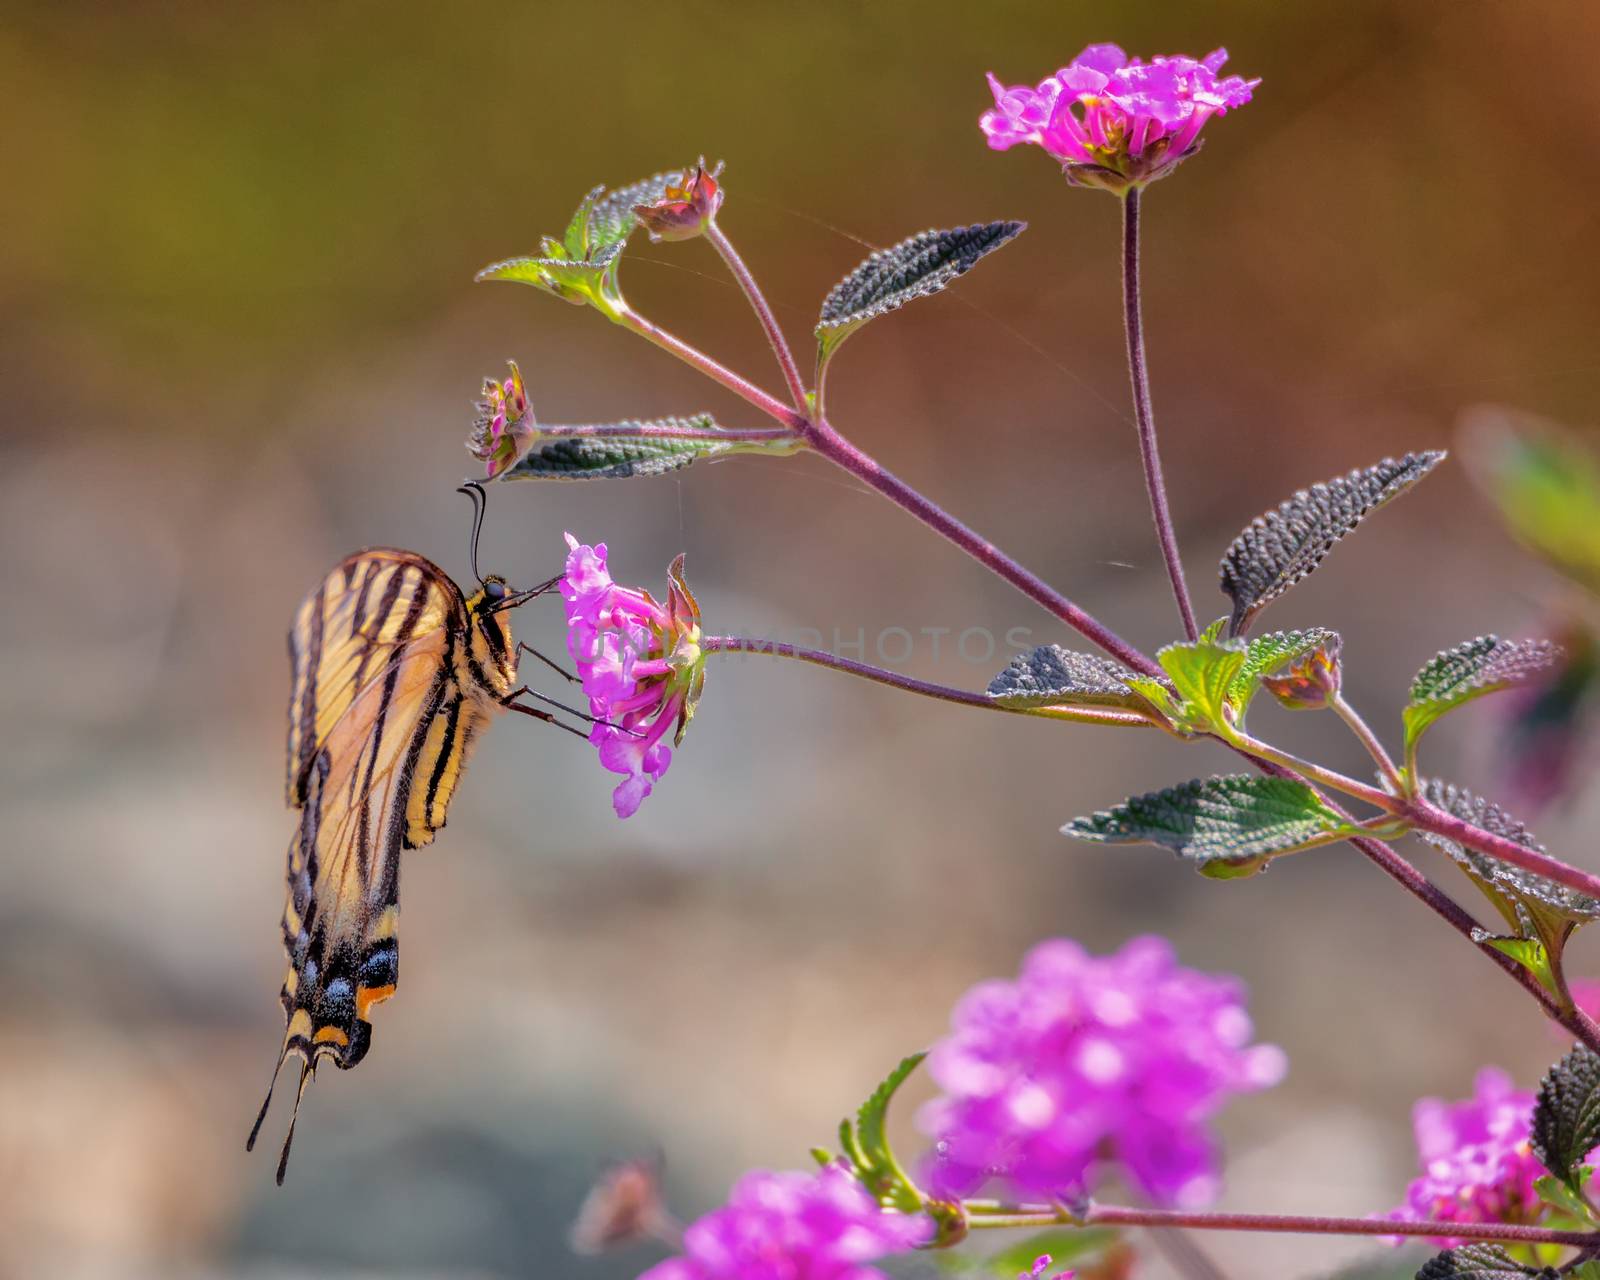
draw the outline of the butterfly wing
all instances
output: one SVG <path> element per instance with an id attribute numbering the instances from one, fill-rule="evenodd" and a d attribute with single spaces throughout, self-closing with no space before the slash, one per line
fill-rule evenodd
<path id="1" fill-rule="evenodd" d="M 490 716 L 491 701 L 461 689 L 455 672 L 457 649 L 466 642 L 467 615 L 458 589 L 435 565 L 410 553 L 379 551 L 352 556 L 335 569 L 301 608 L 290 636 L 292 687 L 288 749 L 288 797 L 301 813 L 288 853 L 288 894 L 282 925 L 289 966 L 280 996 L 288 1022 L 277 1068 L 291 1055 L 301 1059 L 300 1095 L 323 1056 L 348 1069 L 360 1061 L 370 1045 L 370 1008 L 393 994 L 397 983 L 399 860 L 402 849 L 426 845 L 445 818 L 448 802 L 474 736 Z M 281 1182 L 293 1131 L 293 1120 L 277 1173 Z M 252 1146 L 268 1106 L 265 1102 L 249 1141 Z"/>

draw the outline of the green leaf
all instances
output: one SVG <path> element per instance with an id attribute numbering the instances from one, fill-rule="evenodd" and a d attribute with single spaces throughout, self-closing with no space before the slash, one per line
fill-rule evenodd
<path id="1" fill-rule="evenodd" d="M 1556 1177 L 1581 1194 L 1583 1161 L 1600 1142 L 1600 1055 L 1579 1043 L 1545 1075 L 1537 1094 L 1531 1136 L 1534 1153 Z"/>
<path id="2" fill-rule="evenodd" d="M 555 257 L 520 257 L 492 264 L 476 274 L 475 281 L 503 281 L 529 284 L 575 305 L 603 305 L 611 281 L 608 275 L 620 255 L 620 245 L 597 252 L 592 259 L 579 261 Z"/>
<path id="3" fill-rule="evenodd" d="M 841 1145 L 854 1167 L 855 1174 L 883 1205 L 905 1212 L 915 1212 L 922 1208 L 924 1197 L 899 1164 L 890 1147 L 887 1135 L 886 1120 L 889 1105 L 899 1088 L 927 1055 L 921 1052 L 905 1057 L 861 1106 L 853 1124 L 847 1119 L 841 1123 Z"/>
<path id="4" fill-rule="evenodd" d="M 771 452 L 768 445 L 698 438 L 572 435 L 562 433 L 579 428 L 541 425 L 523 457 L 498 478 L 502 480 L 575 480 L 624 478 L 658 475 L 680 469 L 702 458 L 716 458 L 739 452 Z M 620 428 L 665 428 L 716 431 L 718 426 L 709 414 L 698 414 L 688 418 L 671 417 L 643 423 L 627 421 L 604 426 Z"/>
<path id="5" fill-rule="evenodd" d="M 589 237 L 592 244 L 599 249 L 624 244 L 638 225 L 637 215 L 632 211 L 636 205 L 650 204 L 662 198 L 668 187 L 681 185 L 686 176 L 683 170 L 674 170 L 656 174 L 612 191 L 595 202 L 589 226 Z"/>
<path id="6" fill-rule="evenodd" d="M 1417 835 L 1453 859 L 1497 905 L 1511 924 L 1526 936 L 1541 936 L 1557 954 L 1569 928 L 1600 918 L 1600 901 L 1573 888 L 1466 847 L 1448 838 L 1417 830 Z M 1546 852 L 1525 825 L 1497 805 L 1469 791 L 1436 778 L 1420 780 L 1419 794 L 1430 804 L 1462 820 L 1537 852 Z M 1528 935 L 1522 916 L 1500 904 L 1507 901 L 1524 907 L 1536 926 L 1535 935 Z"/>
<path id="7" fill-rule="evenodd" d="M 1140 696 L 1170 722 L 1176 723 L 1180 717 L 1181 707 L 1169 683 L 1160 678 L 1142 675 L 1129 676 L 1126 682 L 1130 690 Z"/>
<path id="8" fill-rule="evenodd" d="M 1558 976 L 1552 962 L 1550 949 L 1541 938 L 1532 935 L 1531 928 L 1526 936 L 1499 936 L 1477 928 L 1470 933 L 1473 941 L 1489 947 L 1511 959 L 1530 973 L 1555 998 L 1562 999 Z"/>
<path id="9" fill-rule="evenodd" d="M 987 696 L 1000 705 L 1015 709 L 1039 709 L 1056 707 L 1117 708 L 1148 714 L 1152 707 L 1145 698 L 1133 690 L 1128 683 L 1136 673 L 1108 658 L 1066 650 L 1058 645 L 1044 645 L 1015 658 L 987 685 Z"/>
<path id="10" fill-rule="evenodd" d="M 573 214 L 560 241 L 545 236 L 541 255 L 512 258 L 492 264 L 476 274 L 475 280 L 526 283 L 576 305 L 591 304 L 611 315 L 621 298 L 616 279 L 622 251 L 638 220 L 632 207 L 658 199 L 667 186 L 681 179 L 681 171 L 659 174 L 606 194 L 603 185 L 590 190 Z"/>
<path id="11" fill-rule="evenodd" d="M 1427 1262 L 1416 1274 L 1416 1280 L 1523 1280 L 1527 1277 L 1535 1277 L 1539 1280 L 1558 1280 L 1558 1273 L 1552 1268 L 1530 1268 L 1517 1263 L 1498 1245 L 1472 1244 L 1442 1252 Z"/>
<path id="12" fill-rule="evenodd" d="M 1301 631 L 1282 631 L 1265 634 L 1251 639 L 1248 643 L 1244 664 L 1229 691 L 1229 700 L 1241 718 L 1260 686 L 1262 678 L 1273 674 L 1283 667 L 1319 650 L 1330 649 L 1337 650 L 1341 642 L 1338 633 L 1324 628 L 1313 628 Z"/>
<path id="13" fill-rule="evenodd" d="M 1297 492 L 1274 509 L 1256 518 L 1230 545 L 1219 567 L 1222 590 L 1234 601 L 1229 634 L 1242 636 L 1257 613 L 1311 573 L 1338 541 L 1356 528 L 1366 516 L 1416 484 L 1446 456 L 1442 451 L 1426 451 L 1379 463 Z"/>
<path id="14" fill-rule="evenodd" d="M 1547 640 L 1511 641 L 1487 634 L 1439 653 L 1420 670 L 1411 684 L 1410 701 L 1403 714 L 1408 753 L 1431 725 L 1450 710 L 1483 695 L 1531 682 L 1558 664 L 1563 656 L 1561 649 Z"/>
<path id="15" fill-rule="evenodd" d="M 1112 1245 L 1119 1237 L 1114 1229 L 1061 1227 L 1035 1234 L 1006 1247 L 984 1259 L 982 1265 L 984 1271 L 1000 1280 L 1017 1280 L 1018 1275 L 1028 1273 L 1036 1259 L 1044 1254 L 1052 1258 L 1051 1275 L 1075 1262 L 1080 1262 Z"/>
<path id="16" fill-rule="evenodd" d="M 1252 775 L 1236 775 L 1194 780 L 1159 792 L 1133 797 L 1112 809 L 1075 819 L 1062 829 L 1065 834 L 1087 841 L 1118 844 L 1151 843 L 1171 849 L 1212 878 L 1233 878 L 1256 873 L 1272 857 L 1324 844 L 1347 835 L 1353 828 L 1320 800 L 1310 787 L 1298 780 Z"/>
<path id="17" fill-rule="evenodd" d="M 1552 1174 L 1546 1174 L 1536 1179 L 1534 1189 L 1542 1201 L 1578 1224 L 1580 1229 L 1591 1226 L 1596 1222 L 1595 1210 L 1586 1197 L 1586 1191 L 1593 1172 L 1591 1168 L 1584 1166 L 1577 1170 L 1579 1185 L 1574 1189 Z"/>
<path id="18" fill-rule="evenodd" d="M 1158 651 L 1157 660 L 1166 672 L 1182 704 L 1180 716 L 1193 727 L 1224 729 L 1231 724 L 1231 692 L 1244 669 L 1248 654 L 1244 642 L 1200 640 L 1169 645 Z"/>
<path id="19" fill-rule="evenodd" d="M 941 291 L 985 256 L 1020 234 L 1027 224 L 1017 221 L 1001 221 L 942 230 L 928 230 L 871 255 L 835 286 L 824 301 L 816 331 L 819 342 L 818 366 L 824 366 L 844 339 L 871 320 L 915 300 Z"/>

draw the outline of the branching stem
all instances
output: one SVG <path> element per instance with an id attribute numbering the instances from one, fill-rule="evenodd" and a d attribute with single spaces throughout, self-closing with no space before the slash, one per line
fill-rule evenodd
<path id="1" fill-rule="evenodd" d="M 753 276 L 725 234 L 713 220 L 706 225 L 705 235 L 722 258 L 747 298 L 763 329 L 780 367 L 791 394 L 795 410 L 803 416 L 809 416 L 805 387 L 793 355 L 771 308 Z"/>

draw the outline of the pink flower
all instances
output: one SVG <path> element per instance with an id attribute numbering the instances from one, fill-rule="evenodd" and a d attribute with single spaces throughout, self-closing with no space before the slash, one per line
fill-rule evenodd
<path id="1" fill-rule="evenodd" d="M 884 1273 L 867 1263 L 917 1247 L 931 1236 L 931 1223 L 925 1218 L 884 1210 L 846 1168 L 835 1163 L 815 1174 L 756 1172 L 745 1175 L 734 1187 L 727 1204 L 690 1225 L 684 1233 L 683 1254 L 652 1267 L 639 1280 L 885 1280 Z"/>
<path id="2" fill-rule="evenodd" d="M 1388 1215 L 1391 1220 L 1418 1219 L 1471 1223 L 1497 1222 L 1530 1224 L 1536 1222 L 1544 1209 L 1532 1184 L 1547 1171 L 1531 1150 L 1530 1132 L 1535 1093 L 1515 1090 L 1509 1077 L 1497 1069 L 1486 1068 L 1477 1075 L 1473 1099 L 1451 1104 L 1432 1097 L 1418 1100 L 1412 1114 L 1422 1174 L 1408 1186 L 1405 1204 Z M 1443 1236 L 1434 1242 L 1446 1249 L 1464 1242 Z"/>
<path id="3" fill-rule="evenodd" d="M 1030 1270 L 1019 1274 L 1017 1280 L 1043 1280 L 1044 1274 L 1052 1264 L 1052 1259 L 1050 1255 L 1042 1255 L 1035 1260 Z M 1053 1280 L 1073 1280 L 1076 1272 L 1070 1271 L 1059 1272 Z"/>
<path id="4" fill-rule="evenodd" d="M 1242 985 L 1232 977 L 1208 975 L 1179 967 L 1169 942 L 1143 936 L 1108 957 L 1093 957 L 1067 939 L 1043 943 L 1027 954 L 1017 979 L 984 982 L 965 995 L 952 1014 L 952 1032 L 931 1051 L 928 1069 L 945 1093 L 922 1109 L 917 1122 L 938 1144 L 928 1173 L 935 1193 L 945 1199 L 971 1195 L 994 1177 L 1025 1193 L 1054 1198 L 1086 1194 L 1111 1168 L 1119 1168 L 1156 1203 L 1192 1207 L 1209 1202 L 1219 1190 L 1218 1153 L 1206 1122 L 1230 1096 L 1275 1085 L 1286 1072 L 1286 1058 L 1274 1045 L 1248 1045 L 1252 1032 Z"/>
<path id="5" fill-rule="evenodd" d="M 512 375 L 503 381 L 486 377 L 483 387 L 483 399 L 474 405 L 479 414 L 466 443 L 468 450 L 486 466 L 486 478 L 493 479 L 514 465 L 534 434 L 536 427 L 519 369 L 514 361 L 507 361 Z"/>
<path id="6" fill-rule="evenodd" d="M 1128 57 L 1118 45 L 1103 44 L 1088 46 L 1072 63 L 1033 86 L 1006 86 L 991 72 L 988 77 L 996 105 L 980 117 L 980 126 L 992 148 L 1002 151 L 1020 143 L 1037 144 L 1062 163 L 1068 180 L 1077 185 L 1097 186 L 1120 193 L 1163 177 L 1197 149 L 1200 131 L 1211 117 L 1249 102 L 1259 79 L 1247 81 L 1236 75 L 1219 80 L 1216 74 L 1228 58 L 1221 47 L 1199 61 L 1182 55 L 1156 56 L 1149 64 Z"/>
<path id="7" fill-rule="evenodd" d="M 568 647 L 597 722 L 589 735 L 605 768 L 625 776 L 612 795 L 618 817 L 631 817 L 671 763 L 671 748 L 664 740 L 669 729 L 676 730 L 672 746 L 680 743 L 704 685 L 704 666 L 698 605 L 683 577 L 684 556 L 677 557 L 669 571 L 669 594 L 664 606 L 644 591 L 616 585 L 606 565 L 606 544 L 584 545 L 567 533 L 569 552 L 561 588 L 568 625 Z"/>

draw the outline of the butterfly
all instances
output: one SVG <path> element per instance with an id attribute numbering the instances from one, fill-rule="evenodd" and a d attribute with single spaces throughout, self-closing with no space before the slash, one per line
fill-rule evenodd
<path id="1" fill-rule="evenodd" d="M 469 598 L 441 568 L 415 552 L 377 547 L 352 554 L 336 565 L 300 606 L 288 636 L 291 673 L 287 749 L 287 801 L 300 817 L 287 851 L 287 900 L 281 924 L 288 965 L 280 996 L 287 1025 L 271 1082 L 246 1146 L 253 1150 L 285 1060 L 300 1058 L 300 1081 L 275 1180 L 282 1184 L 304 1090 L 324 1057 L 346 1070 L 358 1064 L 370 1049 L 372 1008 L 394 994 L 397 982 L 400 854 L 430 844 L 441 826 L 476 739 L 504 711 L 517 711 L 569 729 L 549 712 L 518 701 L 524 695 L 555 702 L 517 682 L 518 657 L 531 646 L 513 644 L 508 611 L 554 588 L 559 578 L 516 592 L 499 576 L 484 578 Z M 480 488 L 474 498 L 472 561 L 475 576 L 483 507 Z"/>

